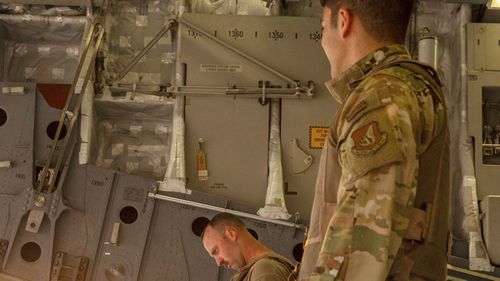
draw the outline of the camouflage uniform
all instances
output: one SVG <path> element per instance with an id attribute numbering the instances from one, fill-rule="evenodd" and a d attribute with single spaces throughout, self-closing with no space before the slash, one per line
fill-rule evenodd
<path id="1" fill-rule="evenodd" d="M 362 59 L 338 77 L 326 84 L 336 100 L 342 104 L 332 126 L 321 158 L 311 219 L 299 280 L 445 280 L 448 238 L 449 188 L 449 136 L 444 99 L 440 90 L 425 68 L 409 62 L 410 58 L 404 46 L 392 45 L 377 50 Z M 417 67 L 412 70 L 397 64 L 402 61 Z"/>

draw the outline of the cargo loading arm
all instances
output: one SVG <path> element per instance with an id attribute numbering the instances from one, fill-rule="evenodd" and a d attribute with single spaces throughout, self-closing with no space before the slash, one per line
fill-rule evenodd
<path id="1" fill-rule="evenodd" d="M 187 86 L 183 86 L 175 85 L 167 88 L 167 92 L 176 95 L 219 95 L 234 96 L 250 98 L 258 97 L 262 100 L 269 98 L 311 98 L 314 94 L 314 82 L 310 81 L 306 83 L 302 83 L 287 76 L 279 71 L 256 59 L 248 54 L 210 34 L 198 26 L 182 18 L 178 18 L 178 24 L 184 25 L 201 34 L 226 49 L 231 51 L 241 57 L 247 60 L 266 71 L 271 73 L 287 83 L 287 88 L 278 88 L 274 87 L 268 82 L 258 81 L 258 87 L 239 87 L 235 85 L 229 85 L 225 87 Z"/>

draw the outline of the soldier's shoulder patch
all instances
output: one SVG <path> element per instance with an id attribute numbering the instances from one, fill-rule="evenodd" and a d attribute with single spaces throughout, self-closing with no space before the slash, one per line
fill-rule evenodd
<path id="1" fill-rule="evenodd" d="M 380 130 L 379 125 L 377 121 L 372 122 L 367 124 L 352 132 L 351 137 L 354 143 L 354 145 L 350 151 L 355 155 L 362 156 L 366 156 L 374 153 L 384 145 L 387 141 L 387 133 Z"/>

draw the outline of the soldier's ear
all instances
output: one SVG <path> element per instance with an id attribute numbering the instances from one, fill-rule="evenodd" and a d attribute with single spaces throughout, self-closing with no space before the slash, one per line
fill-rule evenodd
<path id="1" fill-rule="evenodd" d="M 232 241 L 236 241 L 239 233 L 237 228 L 233 226 L 227 226 L 225 231 L 226 237 L 227 237 Z"/>
<path id="2" fill-rule="evenodd" d="M 348 36 L 351 31 L 353 23 L 354 17 L 353 13 L 349 10 L 341 7 L 338 11 L 337 24 L 338 30 L 340 33 L 341 38 L 346 38 L 344 37 Z"/>

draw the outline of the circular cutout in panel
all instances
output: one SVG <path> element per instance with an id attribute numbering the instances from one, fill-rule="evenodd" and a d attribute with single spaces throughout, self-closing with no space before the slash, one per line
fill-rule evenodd
<path id="1" fill-rule="evenodd" d="M 196 236 L 201 237 L 201 235 L 203 231 L 209 222 L 209 219 L 204 217 L 197 217 L 192 223 L 192 231 Z"/>
<path id="2" fill-rule="evenodd" d="M 0 108 L 0 127 L 4 125 L 7 121 L 7 113 L 4 109 Z"/>
<path id="3" fill-rule="evenodd" d="M 300 244 L 295 245 L 293 249 L 293 256 L 296 261 L 299 262 L 301 261 L 303 254 L 303 243 L 298 243 Z"/>
<path id="4" fill-rule="evenodd" d="M 40 246 L 36 243 L 32 242 L 27 242 L 29 243 L 24 244 L 21 249 L 21 256 L 25 261 L 30 262 L 34 262 L 38 260 L 40 258 L 41 254 L 41 250 Z"/>
<path id="5" fill-rule="evenodd" d="M 131 224 L 135 222 L 137 220 L 138 216 L 138 212 L 134 207 L 130 206 L 125 206 L 120 212 L 120 218 L 123 223 L 127 224 Z"/>
<path id="6" fill-rule="evenodd" d="M 252 236 L 257 240 L 259 239 L 257 232 L 252 229 L 247 229 Z"/>
<path id="7" fill-rule="evenodd" d="M 54 140 L 57 130 L 59 123 L 58 121 L 52 121 L 47 127 L 46 132 L 49 138 L 53 140 Z M 64 123 L 61 129 L 61 132 L 58 139 L 59 140 L 63 139 L 66 135 L 67 131 L 66 125 Z"/>

